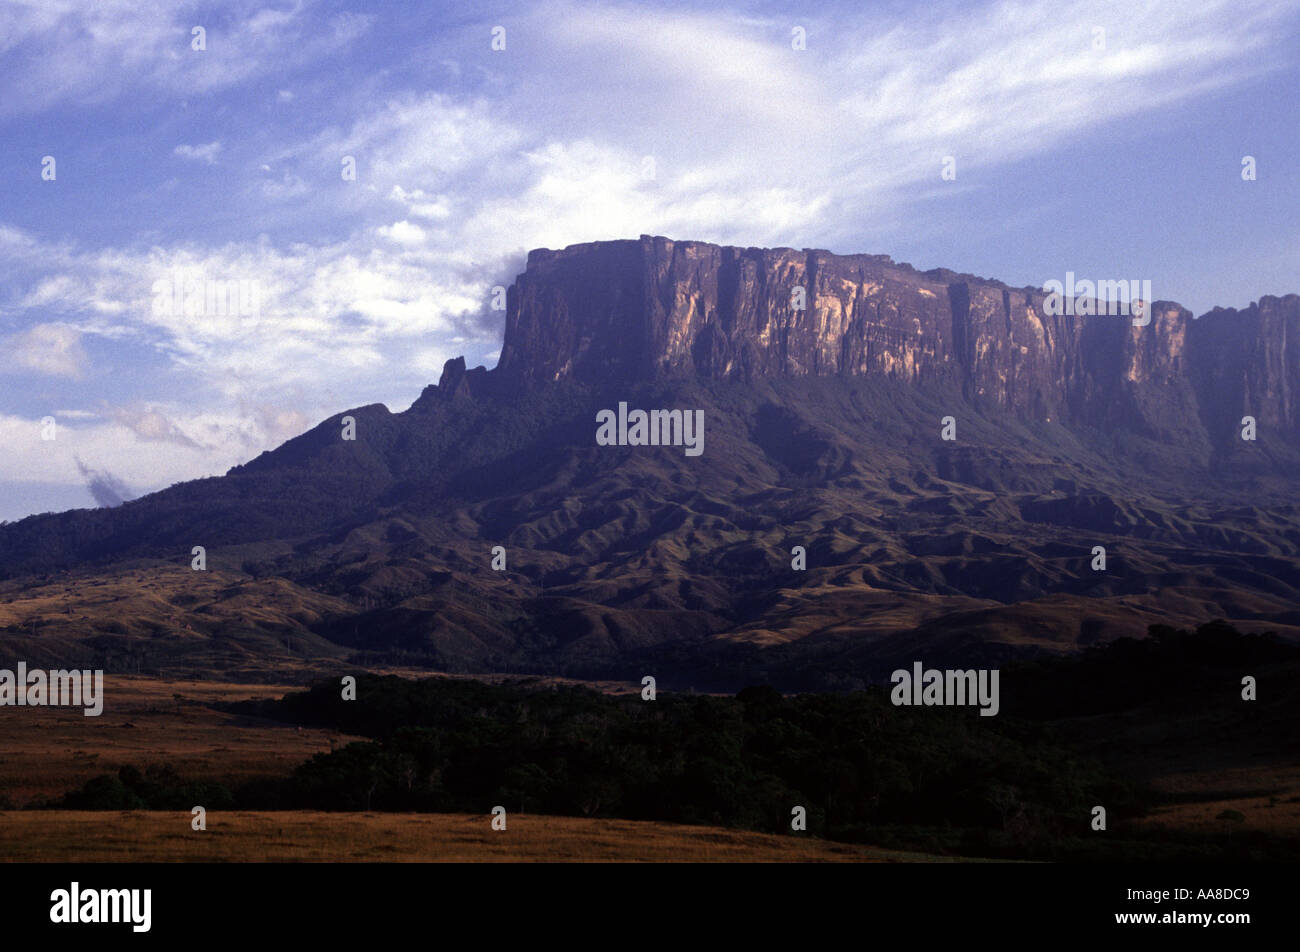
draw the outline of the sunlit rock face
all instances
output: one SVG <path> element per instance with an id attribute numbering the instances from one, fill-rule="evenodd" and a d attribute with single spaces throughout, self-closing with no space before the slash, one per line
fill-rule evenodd
<path id="1" fill-rule="evenodd" d="M 1025 419 L 1134 429 L 1146 436 L 1217 443 L 1229 438 L 1244 413 L 1275 427 L 1297 429 L 1296 391 L 1300 384 L 1300 297 L 1265 297 L 1244 311 L 1217 309 L 1198 320 L 1174 302 L 1152 301 L 1142 326 L 1127 315 L 1054 313 L 1042 289 L 1021 288 L 941 269 L 921 273 L 884 255 L 839 255 L 820 250 L 738 248 L 644 236 L 637 240 L 606 241 L 533 252 L 508 296 L 507 327 L 498 374 L 503 382 L 530 387 L 571 377 L 593 383 L 684 375 L 720 378 L 877 375 L 914 383 L 956 383 L 970 401 L 1011 411 Z"/>

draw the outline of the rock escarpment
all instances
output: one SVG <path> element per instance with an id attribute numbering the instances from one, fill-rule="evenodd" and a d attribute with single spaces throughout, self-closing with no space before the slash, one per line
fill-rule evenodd
<path id="1" fill-rule="evenodd" d="M 508 295 L 505 340 L 496 375 L 504 385 L 531 388 L 568 378 L 594 383 L 683 375 L 723 378 L 879 375 L 915 383 L 956 385 L 972 403 L 1012 412 L 1020 418 L 1135 431 L 1151 438 L 1223 446 L 1236 436 L 1242 415 L 1253 415 L 1261 425 L 1293 433 L 1300 429 L 1296 397 L 1300 382 L 1300 296 L 1266 297 L 1242 311 L 1216 309 L 1199 319 L 1174 302 L 1154 301 L 1145 327 L 1126 316 L 1050 314 L 1045 292 L 942 270 L 921 272 L 882 255 L 838 255 L 820 250 L 738 248 L 644 236 L 637 240 L 607 241 L 533 252 Z"/>

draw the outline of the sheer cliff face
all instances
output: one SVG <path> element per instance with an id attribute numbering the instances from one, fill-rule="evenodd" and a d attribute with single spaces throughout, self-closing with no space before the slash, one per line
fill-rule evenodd
<path id="1" fill-rule="evenodd" d="M 507 324 L 499 374 L 513 384 L 533 386 L 570 377 L 595 383 L 683 373 L 714 377 L 883 375 L 920 384 L 955 384 L 973 402 L 1003 408 L 1025 418 L 1110 427 L 1123 424 L 1156 437 L 1220 441 L 1248 413 L 1267 425 L 1297 428 L 1296 390 L 1300 385 L 1300 297 L 1266 298 L 1243 312 L 1218 309 L 1198 320 L 1176 303 L 1154 302 L 1149 324 L 1139 327 L 1128 316 L 1049 315 L 1044 293 L 940 270 L 921 273 L 882 256 L 728 247 L 643 236 L 638 240 L 601 242 L 533 252 L 508 297 Z"/>

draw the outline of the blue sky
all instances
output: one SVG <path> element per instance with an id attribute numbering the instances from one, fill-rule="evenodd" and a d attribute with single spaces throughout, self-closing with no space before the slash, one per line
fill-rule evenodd
<path id="1" fill-rule="evenodd" d="M 1154 294 L 1200 312 L 1300 290 L 1298 6 L 1258 2 L 706 4 L 571 3 L 503 4 L 181 3 L 0 0 L 0 520 L 85 505 L 117 495 L 136 496 L 184 479 L 220 473 L 345 408 L 378 401 L 403 410 L 452 356 L 494 366 L 504 317 L 489 307 L 492 286 L 511 282 L 529 249 L 647 233 L 726 243 L 888 254 L 922 268 L 942 266 L 1029 286 L 1065 276 L 1151 280 Z M 243 315 L 159 310 L 158 281 L 241 282 L 257 291 Z M 1253 155 L 1258 179 L 1242 181 L 1241 160 Z M 55 440 L 39 439 L 46 416 L 58 421 Z M 192 50 L 193 27 L 204 27 L 206 50 Z M 505 27 L 505 50 L 491 49 L 495 26 Z M 356 180 L 342 177 L 343 157 L 355 158 Z M 955 180 L 940 177 L 946 155 L 955 160 Z M 806 49 L 793 49 L 794 28 L 806 32 Z M 54 180 L 42 178 L 45 156 L 54 158 Z"/>

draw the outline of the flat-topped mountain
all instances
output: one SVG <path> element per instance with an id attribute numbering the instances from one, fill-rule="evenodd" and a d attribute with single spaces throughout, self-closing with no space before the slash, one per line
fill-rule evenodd
<path id="1" fill-rule="evenodd" d="M 1066 650 L 1161 623 L 1192 625 L 1223 616 L 1243 628 L 1300 632 L 1300 507 L 1297 503 L 1300 298 L 1293 294 L 1195 318 L 1175 303 L 1144 301 L 1140 316 L 1082 313 L 1045 293 L 942 270 L 921 272 L 883 256 L 736 248 L 647 237 L 534 252 L 507 296 L 507 323 L 499 367 L 468 369 L 460 358 L 402 414 L 377 405 L 345 411 L 222 477 L 181 484 L 113 509 L 42 515 L 0 529 L 0 657 L 202 671 L 272 670 L 313 658 L 412 663 L 455 669 L 640 677 L 650 668 L 698 686 L 767 680 L 804 687 L 861 683 L 917 656 L 966 664 L 1016 653 Z M 621 406 L 700 413 L 704 451 L 597 439 L 597 416 Z M 207 574 L 189 568 L 196 545 L 207 550 Z M 355 419 L 356 440 L 343 440 L 343 416 Z M 1255 439 L 1242 439 L 1244 416 L 1255 418 Z M 1094 569 L 1094 547 L 1106 548 L 1106 569 Z"/>
<path id="2" fill-rule="evenodd" d="M 1266 297 L 1242 312 L 1217 309 L 1199 321 L 1177 303 L 1149 301 L 1143 318 L 1053 312 L 1044 289 L 1019 288 L 943 269 L 921 272 L 881 255 L 837 255 L 820 250 L 738 248 L 644 236 L 638 240 L 600 242 L 534 252 L 508 295 L 505 339 L 497 375 L 531 387 L 571 378 L 593 383 L 683 374 L 713 378 L 872 376 L 919 384 L 953 384 L 969 400 L 1032 419 L 1108 426 L 1124 424 L 1168 436 L 1198 436 L 1216 443 L 1236 437 L 1241 415 L 1251 415 L 1266 426 L 1295 434 L 1300 426 L 1300 296 Z"/>

